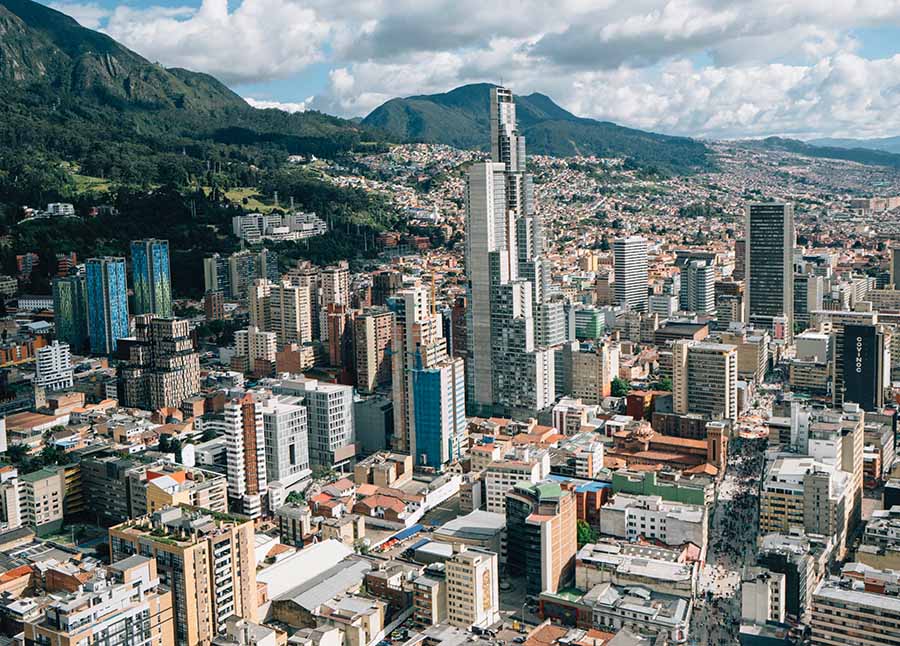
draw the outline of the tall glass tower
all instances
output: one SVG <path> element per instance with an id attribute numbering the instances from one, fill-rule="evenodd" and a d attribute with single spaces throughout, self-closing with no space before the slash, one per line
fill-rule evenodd
<path id="1" fill-rule="evenodd" d="M 134 314 L 154 314 L 159 317 L 168 318 L 173 316 L 172 303 L 171 278 L 168 241 L 157 239 L 145 239 L 131 242 L 131 249 L 134 295 Z"/>
<path id="2" fill-rule="evenodd" d="M 87 306 L 86 283 L 84 273 L 78 273 L 62 277 L 54 278 L 52 286 L 54 305 L 54 322 L 57 339 L 68 344 L 75 353 L 87 351 L 88 341 Z"/>
<path id="3" fill-rule="evenodd" d="M 112 354 L 116 349 L 118 339 L 129 336 L 129 327 L 125 259 L 120 257 L 90 258 L 86 263 L 86 279 L 89 335 L 91 352 L 98 354 Z"/>

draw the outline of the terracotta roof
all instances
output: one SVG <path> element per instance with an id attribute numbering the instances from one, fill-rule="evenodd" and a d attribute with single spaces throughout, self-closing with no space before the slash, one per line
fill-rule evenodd
<path id="1" fill-rule="evenodd" d="M 552 646 L 559 639 L 563 637 L 568 633 L 568 629 L 552 624 L 548 624 L 534 629 L 528 636 L 525 642 L 525 646 Z"/>
<path id="2" fill-rule="evenodd" d="M 708 463 L 704 463 L 685 470 L 684 471 L 685 474 L 703 474 L 712 476 L 716 476 L 719 472 L 717 467 L 715 465 Z"/>
<path id="3" fill-rule="evenodd" d="M 654 434 L 650 439 L 651 444 L 659 444 L 682 447 L 706 450 L 707 446 L 707 442 L 704 440 L 696 440 L 663 435 L 661 434 Z"/>
<path id="4" fill-rule="evenodd" d="M 28 565 L 23 565 L 0 574 L 0 584 L 7 583 L 11 581 L 31 574 L 32 572 L 32 567 Z"/>

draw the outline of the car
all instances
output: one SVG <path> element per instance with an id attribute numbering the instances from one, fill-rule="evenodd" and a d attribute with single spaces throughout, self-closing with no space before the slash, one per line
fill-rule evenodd
<path id="1" fill-rule="evenodd" d="M 521 636 L 514 637 L 513 642 L 517 644 L 521 644 L 525 642 L 527 638 L 524 636 L 519 635 Z"/>

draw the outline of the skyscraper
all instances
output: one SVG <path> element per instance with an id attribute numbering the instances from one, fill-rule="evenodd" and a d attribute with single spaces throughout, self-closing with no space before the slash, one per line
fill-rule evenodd
<path id="1" fill-rule="evenodd" d="M 444 317 L 437 312 L 428 289 L 420 285 L 401 290 L 388 300 L 393 322 L 393 333 L 390 341 L 394 414 L 394 447 L 412 455 L 417 465 L 440 469 L 445 464 L 461 456 L 466 432 L 464 361 L 449 356 L 444 331 Z M 374 314 L 367 317 L 375 343 Z M 370 369 L 371 381 L 376 381 L 377 373 Z M 371 365 L 368 357 L 363 365 Z"/>
<path id="2" fill-rule="evenodd" d="M 614 286 L 616 303 L 637 311 L 648 311 L 648 277 L 647 244 L 644 238 L 637 236 L 626 237 L 613 240 L 614 272 L 615 279 Z"/>
<path id="3" fill-rule="evenodd" d="M 394 315 L 388 308 L 376 306 L 365 310 L 354 320 L 354 341 L 356 380 L 358 391 L 365 393 L 373 393 L 378 386 L 390 383 L 392 372 L 390 349 L 392 339 Z"/>
<path id="4" fill-rule="evenodd" d="M 90 258 L 86 263 L 86 283 L 88 314 L 88 328 L 91 352 L 98 354 L 110 354 L 116 350 L 118 339 L 129 336 L 129 329 L 125 259 L 118 257 Z"/>
<path id="5" fill-rule="evenodd" d="M 466 188 L 466 265 L 469 309 L 467 313 L 468 333 L 467 400 L 471 414 L 489 415 L 494 413 L 521 416 L 531 415 L 551 405 L 554 397 L 554 368 L 552 352 L 536 332 L 535 319 L 548 305 L 548 272 L 543 259 L 544 244 L 541 219 L 535 212 L 531 176 L 525 172 L 525 141 L 517 130 L 513 95 L 507 88 L 495 87 L 490 90 L 491 161 L 474 164 L 469 171 Z"/>
<path id="6" fill-rule="evenodd" d="M 715 269 L 713 260 L 704 258 L 693 258 L 689 257 L 679 265 L 681 269 L 681 277 L 679 293 L 679 305 L 680 309 L 701 314 L 713 314 L 715 310 Z"/>
<path id="7" fill-rule="evenodd" d="M 68 344 L 75 353 L 86 351 L 88 346 L 87 295 L 85 277 L 84 273 L 79 273 L 53 279 L 52 287 L 54 304 L 54 323 L 57 339 Z"/>
<path id="8" fill-rule="evenodd" d="M 136 240 L 131 243 L 132 266 L 134 293 L 134 314 L 154 314 L 160 317 L 169 318 L 173 316 L 172 303 L 171 278 L 169 255 L 169 244 L 167 240 L 153 239 Z"/>
<path id="9" fill-rule="evenodd" d="M 793 334 L 794 285 L 793 274 L 793 255 L 795 240 L 793 205 L 784 203 L 750 203 L 745 208 L 745 237 L 747 245 L 745 263 L 745 305 L 748 311 L 745 319 L 752 324 L 771 330 L 776 317 L 785 317 L 787 321 L 787 334 L 790 339 Z"/>
<path id="10" fill-rule="evenodd" d="M 265 497 L 268 489 L 267 478 L 263 413 L 262 404 L 249 392 L 240 398 L 235 398 L 225 404 L 224 417 L 226 431 L 228 492 L 230 507 L 251 518 L 258 518 L 265 509 Z"/>

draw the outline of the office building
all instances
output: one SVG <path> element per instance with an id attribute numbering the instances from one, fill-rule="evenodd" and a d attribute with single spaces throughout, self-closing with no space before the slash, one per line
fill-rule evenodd
<path id="1" fill-rule="evenodd" d="M 835 406 L 842 402 L 856 402 L 864 411 L 880 411 L 885 403 L 885 393 L 891 383 L 891 345 L 892 331 L 885 326 L 845 324 L 842 331 L 841 353 L 843 393 L 841 398 L 835 394 Z"/>
<path id="2" fill-rule="evenodd" d="M 724 419 L 736 422 L 738 414 L 737 393 L 737 350 L 734 345 L 710 343 L 697 343 L 689 341 L 678 341 L 672 346 L 673 366 L 673 399 L 674 411 L 679 414 L 700 414 L 712 419 Z"/>
<path id="3" fill-rule="evenodd" d="M 261 405 L 265 446 L 265 462 L 268 483 L 278 482 L 286 488 L 295 486 L 310 476 L 307 413 L 306 408 L 299 404 L 299 398 L 295 397 L 280 396 L 267 398 Z"/>
<path id="4" fill-rule="evenodd" d="M 318 273 L 318 310 L 320 339 L 324 342 L 329 341 L 327 318 L 328 306 L 333 305 L 350 307 L 350 290 L 349 285 L 350 278 L 349 267 L 347 261 L 342 261 L 335 265 L 324 267 Z"/>
<path id="5" fill-rule="evenodd" d="M 771 331 L 776 317 L 787 317 L 786 333 L 789 340 L 793 333 L 794 291 L 794 268 L 793 255 L 795 240 L 793 205 L 782 203 L 750 203 L 745 208 L 745 233 L 747 246 L 745 266 L 745 306 L 748 312 L 743 320 Z"/>
<path id="6" fill-rule="evenodd" d="M 137 555 L 155 559 L 160 578 L 172 592 L 172 605 L 174 613 L 175 643 L 179 646 L 198 646 L 210 643 L 217 634 L 224 632 L 228 617 L 236 616 L 256 622 L 258 593 L 256 581 L 255 534 L 252 521 L 174 506 L 113 527 L 109 531 L 111 560 L 115 562 Z"/>
<path id="7" fill-rule="evenodd" d="M 506 496 L 507 566 L 509 573 L 524 577 L 526 594 L 537 596 L 543 592 L 556 592 L 568 586 L 574 579 L 577 538 L 576 522 L 577 514 L 575 494 L 554 482 L 545 482 L 537 484 L 522 483 L 515 486 Z"/>
<path id="8" fill-rule="evenodd" d="M 164 408 L 179 408 L 182 402 L 200 391 L 200 367 L 199 354 L 194 347 L 189 321 L 184 319 L 158 318 L 150 314 L 135 316 L 135 340 L 128 343 L 129 363 L 120 369 L 124 405 L 153 410 Z"/>
<path id="9" fill-rule="evenodd" d="M 565 356 L 563 371 L 559 379 L 569 386 L 566 394 L 581 401 L 587 405 L 600 405 L 604 398 L 611 396 L 611 386 L 613 379 L 617 378 L 619 373 L 620 349 L 618 344 L 603 341 L 589 344 L 581 344 L 562 348 Z"/>
<path id="10" fill-rule="evenodd" d="M 485 490 L 486 510 L 493 513 L 506 514 L 507 493 L 520 483 L 527 483 L 536 484 L 548 476 L 550 472 L 550 463 L 549 454 L 545 451 L 522 450 L 519 454 L 511 456 L 507 459 L 490 461 L 482 475 Z"/>
<path id="11" fill-rule="evenodd" d="M 82 353 L 88 351 L 88 314 L 86 280 L 83 272 L 53 279 L 52 284 L 54 315 L 54 326 L 57 340 L 68 344 L 73 352 Z"/>
<path id="12" fill-rule="evenodd" d="M 679 306 L 681 310 L 702 314 L 715 314 L 715 273 L 714 256 L 710 258 L 696 258 L 691 255 L 679 253 L 676 259 L 676 265 L 681 269 L 681 276 L 679 294 Z"/>
<path id="13" fill-rule="evenodd" d="M 132 269 L 134 292 L 134 314 L 153 314 L 162 318 L 169 318 L 173 317 L 172 300 L 171 275 L 169 255 L 169 244 L 167 240 L 145 239 L 131 242 Z"/>
<path id="14" fill-rule="evenodd" d="M 139 517 L 170 507 L 186 505 L 217 513 L 228 513 L 227 477 L 219 473 L 197 468 L 187 468 L 171 463 L 160 462 L 155 464 L 138 466 L 128 472 L 128 486 L 131 498 L 131 508 L 130 517 Z"/>
<path id="15" fill-rule="evenodd" d="M 415 459 L 416 465 L 441 470 L 444 465 L 461 458 L 466 448 L 467 432 L 467 421 L 465 413 L 465 388 L 464 363 L 462 359 L 445 357 L 442 361 L 430 367 L 413 368 L 411 378 L 413 401 L 412 411 L 414 440 L 411 445 L 410 450 Z"/>
<path id="16" fill-rule="evenodd" d="M 113 563 L 104 570 L 95 570 L 92 578 L 71 592 L 57 591 L 48 599 L 49 603 L 42 608 L 38 620 L 24 622 L 24 639 L 26 644 L 52 644 L 56 646 L 78 646 L 84 644 L 106 644 L 119 643 L 134 646 L 175 646 L 175 629 L 172 602 L 173 592 L 161 582 L 155 559 L 140 555 L 135 555 Z"/>
<path id="17" fill-rule="evenodd" d="M 890 249 L 890 266 L 889 270 L 890 276 L 890 282 L 894 287 L 894 289 L 900 289 L 900 247 L 892 246 Z"/>
<path id="18" fill-rule="evenodd" d="M 44 389 L 48 392 L 67 389 L 73 387 L 73 369 L 69 345 L 55 340 L 50 344 L 35 350 L 35 375 L 34 384 Z"/>
<path id="19" fill-rule="evenodd" d="M 64 483 L 61 471 L 54 468 L 43 468 L 38 470 L 19 476 L 20 519 L 22 523 L 33 528 L 38 535 L 44 535 L 57 531 L 62 527 L 64 510 L 63 506 L 64 492 Z"/>
<path id="20" fill-rule="evenodd" d="M 287 379 L 273 380 L 270 388 L 275 394 L 291 395 L 302 398 L 301 404 L 306 407 L 308 424 L 309 458 L 312 467 L 320 466 L 342 471 L 351 469 L 356 453 L 354 434 L 354 423 L 353 388 L 349 386 L 327 383 L 303 377 Z"/>
<path id="21" fill-rule="evenodd" d="M 900 599 L 898 593 L 900 573 L 890 570 L 879 570 L 851 563 L 845 566 L 841 577 L 828 578 L 820 583 L 813 595 L 811 619 L 811 644 L 815 646 L 854 645 L 879 645 L 900 643 Z"/>
<path id="22" fill-rule="evenodd" d="M 614 263 L 614 286 L 616 303 L 636 311 L 644 312 L 648 311 L 648 263 L 647 256 L 648 252 L 646 239 L 638 236 L 625 237 L 613 240 L 612 248 Z"/>
<path id="23" fill-rule="evenodd" d="M 118 339 L 129 336 L 129 328 L 125 258 L 104 257 L 89 259 L 86 263 L 86 285 L 88 316 L 88 329 L 91 353 L 108 355 L 116 351 Z"/>
<path id="24" fill-rule="evenodd" d="M 853 488 L 850 474 L 834 466 L 806 457 L 785 456 L 777 458 L 768 468 L 761 489 L 759 519 L 760 532 L 789 534 L 792 528 L 802 528 L 805 532 L 833 537 L 838 555 L 843 554 L 846 549 L 847 532 L 851 517 Z"/>
<path id="25" fill-rule="evenodd" d="M 488 628 L 500 621 L 499 605 L 498 555 L 490 551 L 458 545 L 453 545 L 454 555 L 445 562 L 445 571 L 447 606 L 447 619 L 451 625 L 467 629 L 473 627 Z"/>
<path id="26" fill-rule="evenodd" d="M 393 335 L 394 317 L 393 312 L 384 307 L 372 307 L 365 310 L 355 318 L 353 325 L 354 331 L 354 345 L 357 388 L 361 393 L 371 394 L 379 387 L 384 387 L 392 381 L 392 367 L 390 350 Z"/>
<path id="27" fill-rule="evenodd" d="M 676 546 L 690 542 L 702 548 L 707 545 L 707 508 L 703 505 L 692 505 L 665 501 L 659 496 L 637 496 L 619 493 L 600 509 L 600 529 L 603 534 L 632 542 L 641 536 L 646 539 L 657 540 L 667 545 Z"/>
<path id="28" fill-rule="evenodd" d="M 878 312 L 870 311 L 839 311 L 819 310 L 811 314 L 812 324 L 831 334 L 832 380 L 832 402 L 835 409 L 843 405 L 845 393 L 849 389 L 857 396 L 864 395 L 864 390 L 870 393 L 879 379 L 880 370 L 884 368 L 884 359 L 880 351 L 884 349 L 884 337 L 878 338 L 877 330 L 857 328 L 873 328 L 878 325 Z M 856 388 L 852 382 L 865 373 L 866 388 Z M 850 337 L 845 332 L 845 326 L 853 326 L 860 334 Z M 857 352 L 857 336 L 861 337 L 859 352 Z M 860 361 L 860 373 L 856 372 L 856 361 Z M 851 383 L 845 382 L 845 375 L 851 378 Z M 848 337 L 852 345 L 845 347 Z"/>
<path id="29" fill-rule="evenodd" d="M 825 283 L 823 277 L 810 273 L 796 273 L 794 277 L 794 315 L 795 323 L 799 326 L 807 327 L 810 322 L 810 313 L 822 309 L 825 289 Z"/>
<path id="30" fill-rule="evenodd" d="M 527 418 L 552 405 L 555 395 L 552 350 L 541 346 L 535 323 L 536 313 L 541 312 L 548 301 L 549 274 L 543 258 L 544 242 L 541 218 L 534 213 L 532 179 L 525 169 L 525 140 L 517 130 L 513 95 L 507 88 L 491 88 L 490 108 L 491 160 L 470 166 L 466 184 L 466 219 L 467 331 L 466 400 L 471 414 L 488 416 L 495 413 Z"/>

